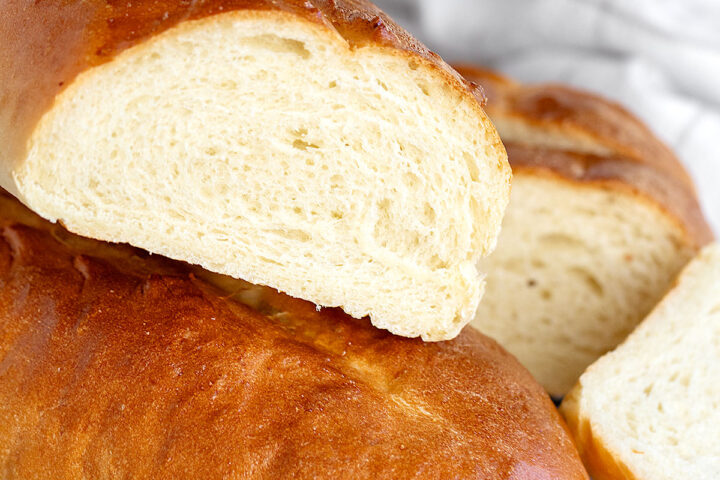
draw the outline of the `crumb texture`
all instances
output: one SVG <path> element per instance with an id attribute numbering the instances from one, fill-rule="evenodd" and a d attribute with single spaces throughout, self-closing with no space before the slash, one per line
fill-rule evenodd
<path id="1" fill-rule="evenodd" d="M 70 230 L 94 238 L 130 244 L 222 273 L 272 287 L 323 306 L 339 306 L 355 317 L 369 316 L 375 325 L 401 335 L 437 341 L 454 337 L 472 317 L 484 289 L 475 262 L 494 247 L 509 189 L 509 172 L 503 150 L 474 97 L 452 82 L 425 59 L 387 48 L 351 46 L 334 30 L 278 12 L 237 12 L 186 22 L 119 54 L 114 60 L 85 71 L 61 94 L 30 136 L 28 157 L 14 174 L 21 199 L 48 219 L 61 220 Z"/>
<path id="2" fill-rule="evenodd" d="M 563 397 L 587 366 L 620 343 L 661 299 L 680 270 L 713 236 L 703 216 L 691 182 L 678 159 L 641 122 L 617 104 L 592 94 L 557 85 L 523 85 L 485 70 L 461 66 L 458 71 L 485 87 L 489 99 L 487 110 L 505 144 L 514 175 L 512 194 L 496 252 L 480 262 L 479 269 L 487 273 L 487 289 L 472 325 L 498 340 L 521 361 L 553 396 Z"/>
<path id="3" fill-rule="evenodd" d="M 692 255 L 693 250 L 683 245 L 682 235 L 668 218 L 651 204 L 639 200 L 633 195 L 530 174 L 516 173 L 510 202 L 496 251 L 481 263 L 480 269 L 488 272 L 486 293 L 473 323 L 480 330 L 496 339 L 513 353 L 553 395 L 561 396 L 570 389 L 584 369 L 600 356 L 618 345 L 653 307 L 667 290 L 676 275 Z"/>
<path id="4" fill-rule="evenodd" d="M 610 478 L 607 472 L 619 465 L 628 472 L 627 478 L 642 480 L 668 480 L 682 478 L 709 480 L 720 478 L 720 396 L 717 386 L 720 375 L 720 246 L 714 245 L 705 249 L 683 272 L 676 286 L 641 325 L 622 345 L 596 362 L 582 376 L 562 408 L 587 457 L 598 451 L 608 452 L 605 456 L 588 459 L 597 472 L 590 471 L 599 479 Z"/>

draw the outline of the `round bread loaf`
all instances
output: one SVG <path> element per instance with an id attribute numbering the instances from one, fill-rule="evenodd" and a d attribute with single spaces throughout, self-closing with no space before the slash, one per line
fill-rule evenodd
<path id="1" fill-rule="evenodd" d="M 481 107 L 481 94 L 374 6 L 363 0 L 273 0 L 131 1 L 77 0 L 46 2 L 8 0 L 0 5 L 0 184 L 44 218 L 61 221 L 70 231 L 101 240 L 127 243 L 258 284 L 267 285 L 323 306 L 339 306 L 357 319 L 368 315 L 375 325 L 401 335 L 434 340 L 453 338 L 473 316 L 483 290 L 476 260 L 493 249 L 508 198 L 510 173 L 504 148 Z"/>
<path id="2" fill-rule="evenodd" d="M 323 309 L 265 287 L 259 287 L 124 246 L 114 246 L 76 236 L 33 215 L 8 195 L 0 196 L 0 477 L 5 479 L 202 478 L 369 478 L 587 479 L 571 440 L 548 396 L 517 361 L 493 341 L 468 328 L 454 341 L 431 343 L 394 336 L 334 309 Z"/>
<path id="3" fill-rule="evenodd" d="M 458 67 L 462 75 L 483 85 L 488 95 L 487 110 L 505 143 L 514 174 L 513 191 L 497 250 L 478 267 L 488 273 L 486 294 L 472 325 L 494 338 L 515 355 L 554 396 L 561 397 L 570 389 L 585 368 L 624 339 L 663 296 L 680 270 L 701 246 L 713 238 L 697 200 L 691 180 L 679 161 L 640 121 L 618 105 L 597 96 L 559 85 L 522 85 L 492 72 L 471 67 Z"/>

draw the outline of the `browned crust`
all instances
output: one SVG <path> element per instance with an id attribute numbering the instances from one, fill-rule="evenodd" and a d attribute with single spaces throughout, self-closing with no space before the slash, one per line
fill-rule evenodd
<path id="1" fill-rule="evenodd" d="M 695 192 L 695 187 L 683 166 L 666 146 L 652 134 L 645 125 L 619 105 L 595 95 L 558 85 L 525 86 L 491 71 L 474 67 L 460 66 L 456 69 L 469 80 L 480 83 L 489 97 L 486 109 L 491 118 L 516 118 L 536 127 L 566 132 L 569 137 L 581 135 L 590 138 L 612 151 L 613 155 L 603 156 L 526 146 L 511 142 L 505 142 L 510 163 L 514 172 L 545 169 L 577 182 L 601 184 L 605 187 L 634 192 L 642 195 L 666 212 L 684 232 L 689 245 L 697 249 L 711 242 L 714 236 L 704 217 Z"/>
<path id="2" fill-rule="evenodd" d="M 567 422 L 568 427 L 575 440 L 583 461 L 593 479 L 598 480 L 640 480 L 631 472 L 629 468 L 606 448 L 601 439 L 593 430 L 590 421 L 582 415 L 579 403 L 581 386 L 576 386 L 564 399 L 560 409 Z"/>
<path id="3" fill-rule="evenodd" d="M 685 233 L 686 241 L 693 248 L 698 249 L 713 241 L 713 234 L 704 217 L 696 196 L 688 192 L 686 188 L 673 178 L 649 165 L 630 161 L 624 156 L 601 156 L 522 145 L 507 141 L 505 145 L 514 172 L 546 170 L 572 181 L 622 191 L 641 196 L 664 212 Z"/>
<path id="4" fill-rule="evenodd" d="M 453 65 L 454 69 L 467 80 L 481 86 L 486 96 L 487 103 L 496 108 L 504 104 L 506 100 L 507 92 L 521 87 L 521 84 L 495 71 L 477 66 L 461 65 Z"/>
<path id="5" fill-rule="evenodd" d="M 487 110 L 491 116 L 508 116 L 517 117 L 530 124 L 547 128 L 552 126 L 565 131 L 570 135 L 579 133 L 589 136 L 599 143 L 637 162 L 650 164 L 675 176 L 692 188 L 693 184 L 688 174 L 669 148 L 660 141 L 642 122 L 620 105 L 607 99 L 587 92 L 556 84 L 523 85 L 506 78 L 497 73 L 466 66 L 461 66 L 456 69 L 469 80 L 479 83 L 492 92 L 493 101 L 489 102 Z"/>
<path id="6" fill-rule="evenodd" d="M 269 289 L 222 277 L 125 246 L 114 246 L 75 236 L 38 218 L 6 194 L 0 197 L 0 439 L 0 478 L 402 478 L 587 479 L 573 444 L 549 398 L 517 361 L 492 341 L 468 327 L 455 341 L 432 343 L 396 337 L 333 309 L 316 310 L 315 306 Z M 236 300 L 252 298 L 253 309 Z"/>
<path id="7" fill-rule="evenodd" d="M 0 4 L 0 135 L 9 158 L 22 158 L 27 139 L 40 118 L 51 106 L 55 98 L 82 72 L 94 66 L 110 61 L 120 53 L 183 22 L 236 11 L 272 11 L 295 15 L 299 19 L 322 25 L 342 36 L 353 48 L 371 45 L 396 49 L 430 65 L 459 89 L 474 94 L 481 105 L 484 99 L 482 91 L 468 83 L 438 57 L 367 0 L 54 0 L 7 0 Z"/>

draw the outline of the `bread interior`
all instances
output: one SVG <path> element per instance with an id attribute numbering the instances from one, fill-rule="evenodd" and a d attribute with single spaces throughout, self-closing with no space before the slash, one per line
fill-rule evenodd
<path id="1" fill-rule="evenodd" d="M 236 12 L 185 23 L 121 54 L 117 59 L 83 73 L 57 99 L 29 140 L 29 157 L 15 175 L 22 200 L 48 219 L 61 221 L 74 232 L 104 240 L 124 242 L 258 284 L 264 284 L 324 306 L 339 306 L 355 317 L 370 316 L 375 325 L 401 335 L 437 340 L 454 337 L 471 318 L 481 296 L 482 284 L 475 262 L 493 247 L 508 193 L 508 172 L 494 132 L 483 121 L 475 101 L 429 64 L 393 49 L 374 46 L 352 48 L 335 32 L 284 13 Z"/>

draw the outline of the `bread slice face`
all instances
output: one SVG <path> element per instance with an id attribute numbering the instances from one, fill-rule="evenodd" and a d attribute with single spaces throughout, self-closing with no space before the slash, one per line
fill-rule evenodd
<path id="1" fill-rule="evenodd" d="M 472 317 L 484 288 L 475 263 L 493 248 L 508 197 L 510 172 L 502 145 L 472 91 L 439 60 L 398 40 L 375 40 L 368 34 L 358 40 L 358 25 L 337 20 L 339 6 L 325 6 L 311 18 L 290 9 L 241 9 L 182 21 L 123 50 L 104 63 L 83 69 L 56 97 L 31 128 L 22 155 L 4 160 L 4 185 L 44 218 L 61 221 L 71 231 L 98 239 L 126 243 L 228 275 L 272 287 L 323 306 L 339 306 L 356 318 L 369 315 L 375 325 L 400 335 L 435 340 L 453 338 Z M 400 36 L 399 29 L 375 11 L 373 35 Z"/>
<path id="2" fill-rule="evenodd" d="M 712 236 L 702 214 L 689 179 L 677 160 L 641 123 L 618 106 L 592 95 L 559 86 L 525 87 L 489 72 L 460 68 L 461 73 L 485 86 L 489 99 L 487 109 L 505 142 L 514 174 L 513 191 L 496 252 L 480 262 L 480 269 L 488 272 L 486 293 L 472 325 L 494 338 L 516 355 L 554 397 L 562 397 L 572 386 L 584 369 L 599 357 L 619 344 L 661 299 L 680 270 Z"/>
<path id="3" fill-rule="evenodd" d="M 674 223 L 651 203 L 632 195 L 606 189 L 577 185 L 552 175 L 526 174 L 517 173 L 513 183 L 513 192 L 496 252 L 481 265 L 488 273 L 486 293 L 473 325 L 509 348 L 552 395 L 561 396 L 571 387 L 585 368 L 608 350 L 622 341 L 636 325 L 638 315 L 649 312 L 672 281 L 671 275 L 681 269 L 694 251 L 684 245 Z"/>
<path id="4" fill-rule="evenodd" d="M 673 289 L 622 345 L 596 362 L 581 376 L 579 381 L 563 402 L 561 407 L 594 479 L 668 480 L 682 478 L 708 480 L 720 478 L 720 439 L 718 435 L 720 420 L 720 394 L 717 389 L 720 372 L 720 246 L 712 245 L 704 249 L 685 269 Z"/>

